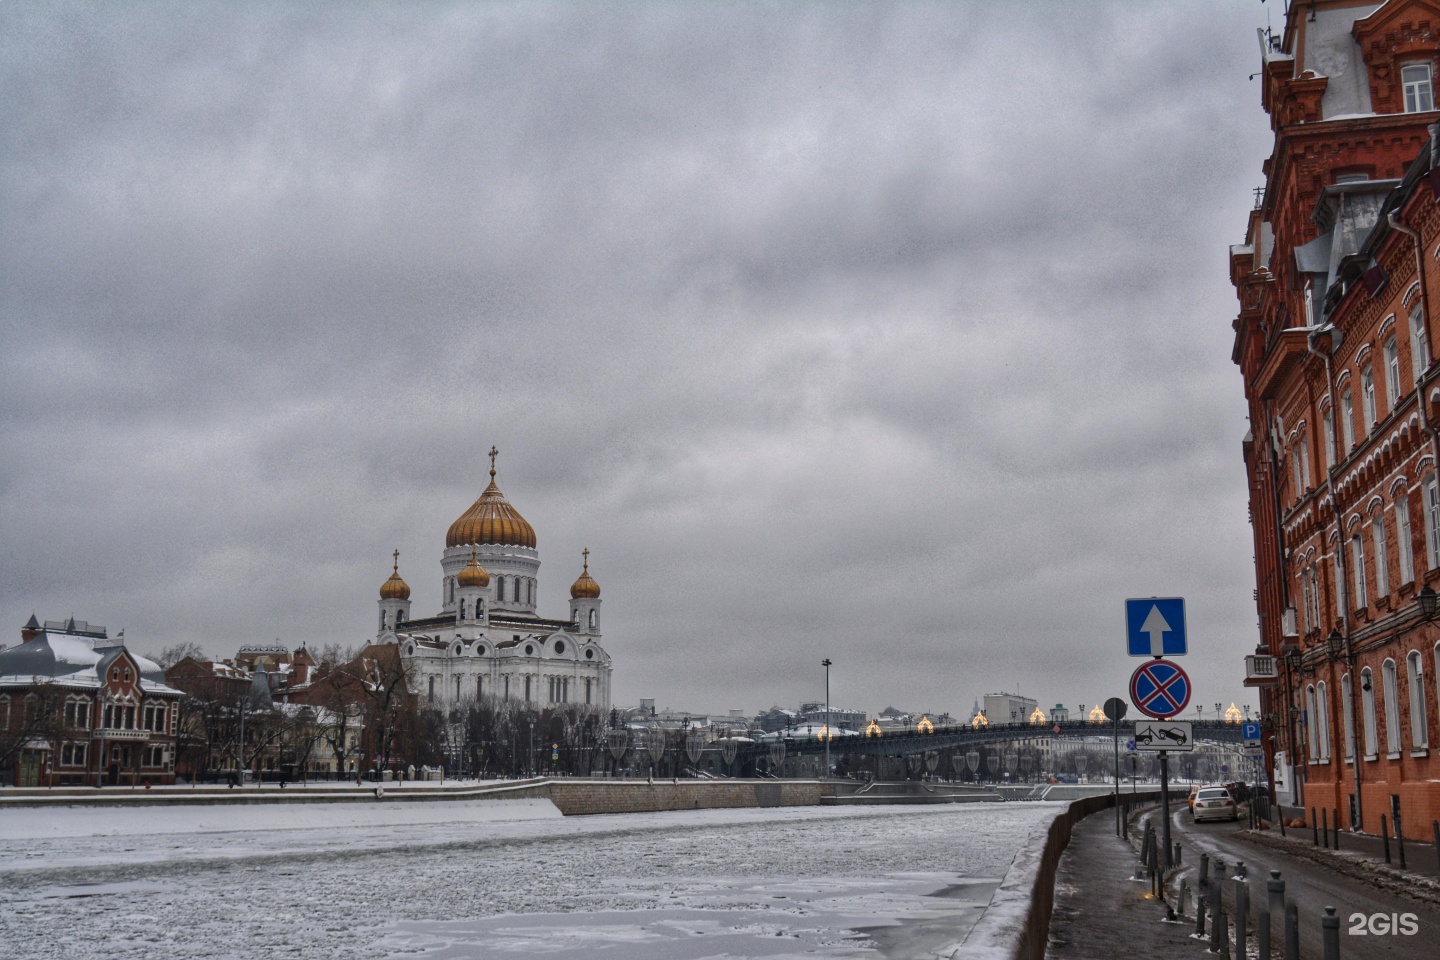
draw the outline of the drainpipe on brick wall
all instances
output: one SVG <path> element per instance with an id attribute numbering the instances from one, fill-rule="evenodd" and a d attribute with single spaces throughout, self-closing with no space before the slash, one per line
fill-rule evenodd
<path id="1" fill-rule="evenodd" d="M 1419 233 L 1401 222 L 1394 210 L 1387 214 L 1388 222 L 1392 229 L 1411 238 L 1419 287 L 1418 297 L 1422 324 L 1426 332 L 1427 350 L 1430 350 L 1430 320 L 1428 306 L 1428 293 L 1424 270 L 1422 241 Z M 1430 422 L 1427 411 L 1428 401 L 1426 394 L 1429 367 L 1428 363 L 1417 382 L 1417 398 L 1422 429 L 1431 436 L 1432 452 L 1436 458 L 1436 466 L 1440 469 L 1440 429 Z"/>
<path id="2" fill-rule="evenodd" d="M 1344 553 L 1345 541 L 1342 515 L 1334 493 L 1333 476 L 1342 461 L 1334 447 L 1338 444 L 1338 433 L 1333 428 L 1329 440 L 1331 448 L 1327 453 L 1332 464 L 1326 471 L 1326 495 L 1335 520 L 1338 537 L 1336 549 L 1336 577 L 1345 577 Z M 1361 793 L 1361 771 L 1356 724 L 1357 711 L 1352 699 L 1347 735 L 1349 742 L 1357 746 L 1352 758 L 1352 770 L 1355 789 L 1356 821 L 1351 827 L 1358 830 L 1363 823 Z M 1324 360 L 1328 403 L 1334 423 L 1333 363 L 1331 351 L 1317 351 L 1313 337 L 1306 340 L 1309 353 L 1320 357 Z M 1351 630 L 1347 610 L 1340 610 L 1340 629 L 1345 642 L 1346 667 L 1353 676 L 1353 659 L 1351 651 Z M 1344 708 L 1345 689 L 1338 689 L 1341 705 L 1341 716 L 1345 714 Z M 1343 746 L 1341 752 L 1343 765 Z"/>

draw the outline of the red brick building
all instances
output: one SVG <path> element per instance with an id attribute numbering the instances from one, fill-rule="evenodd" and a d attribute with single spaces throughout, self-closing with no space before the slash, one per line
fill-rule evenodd
<path id="1" fill-rule="evenodd" d="M 1254 536 L 1260 642 L 1246 682 L 1260 686 L 1267 745 L 1283 797 L 1316 810 L 1337 810 L 1346 827 L 1374 832 L 1398 810 L 1410 836 L 1419 836 L 1440 813 L 1440 688 L 1436 685 L 1440 624 L 1434 621 L 1434 588 L 1440 585 L 1440 365 L 1436 365 L 1434 308 L 1440 285 L 1440 171 L 1436 170 L 1434 77 L 1440 65 L 1440 2 L 1395 0 L 1381 4 L 1319 0 L 1290 6 L 1280 35 L 1262 37 L 1261 97 L 1275 133 L 1273 152 L 1263 165 L 1265 188 L 1248 222 L 1246 243 L 1230 248 L 1231 276 L 1239 298 L 1233 356 L 1244 378 L 1251 430 L 1243 442 Z"/>
<path id="2" fill-rule="evenodd" d="M 130 652 L 119 638 L 109 638 L 104 628 L 74 620 L 39 624 L 33 616 L 22 630 L 22 644 L 0 650 L 0 778 L 18 786 L 167 784 L 175 781 L 175 737 L 180 691 L 167 686 L 160 665 Z"/>

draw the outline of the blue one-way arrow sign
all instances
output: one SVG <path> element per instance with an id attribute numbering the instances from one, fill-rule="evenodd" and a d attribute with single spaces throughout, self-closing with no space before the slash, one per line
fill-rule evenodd
<path id="1" fill-rule="evenodd" d="M 1188 653 L 1186 636 L 1183 598 L 1170 598 L 1126 599 L 1127 644 L 1129 656 L 1146 657 L 1177 656 Z"/>

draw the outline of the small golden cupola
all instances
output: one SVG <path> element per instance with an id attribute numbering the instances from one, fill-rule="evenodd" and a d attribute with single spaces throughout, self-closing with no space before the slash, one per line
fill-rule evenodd
<path id="1" fill-rule="evenodd" d="M 492 544 L 536 548 L 536 536 L 533 528 L 506 499 L 495 482 L 495 459 L 498 452 L 492 445 L 491 454 L 490 483 L 477 501 L 449 527 L 446 539 L 446 547 Z"/>
<path id="2" fill-rule="evenodd" d="M 572 585 L 570 589 L 570 595 L 572 599 L 598 599 L 601 593 L 599 584 L 588 574 L 588 548 L 582 551 L 583 561 L 582 573 Z"/>
<path id="3" fill-rule="evenodd" d="M 459 573 L 456 578 L 458 588 L 486 588 L 490 582 L 490 575 L 478 562 L 477 552 L 472 548 L 472 556 L 470 562 Z"/>
<path id="4" fill-rule="evenodd" d="M 381 586 L 379 595 L 381 600 L 391 600 L 408 601 L 410 597 L 410 589 L 407 584 L 398 573 L 398 548 L 394 553 L 394 564 L 392 574 Z"/>

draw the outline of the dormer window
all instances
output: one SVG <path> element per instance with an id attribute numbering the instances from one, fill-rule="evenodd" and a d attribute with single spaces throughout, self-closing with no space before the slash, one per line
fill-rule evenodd
<path id="1" fill-rule="evenodd" d="M 1431 65 L 1426 62 L 1402 65 L 1401 74 L 1404 97 L 1404 110 L 1409 113 L 1430 111 L 1434 109 Z"/>

